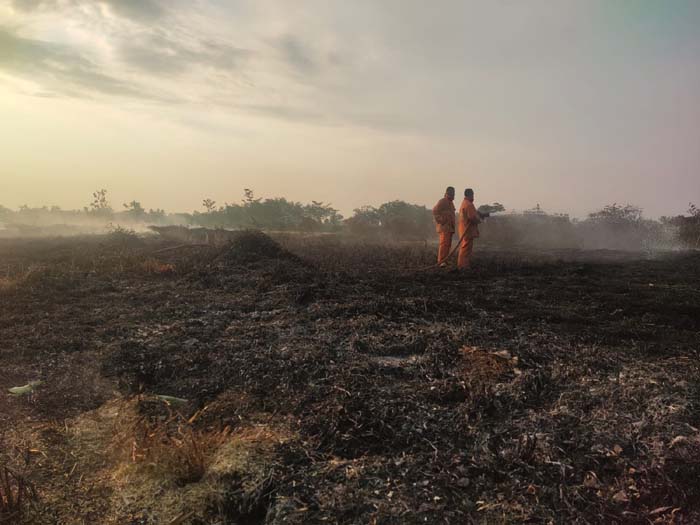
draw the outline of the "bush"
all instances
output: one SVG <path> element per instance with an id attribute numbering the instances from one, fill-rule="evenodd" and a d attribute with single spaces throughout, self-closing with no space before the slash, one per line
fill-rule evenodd
<path id="1" fill-rule="evenodd" d="M 700 209 L 696 205 L 691 203 L 688 210 L 688 216 L 684 216 L 680 215 L 673 218 L 664 218 L 663 221 L 667 224 L 675 228 L 677 238 L 683 246 L 696 249 L 700 248 Z"/>
<path id="2" fill-rule="evenodd" d="M 364 206 L 354 210 L 354 215 L 345 221 L 346 226 L 351 234 L 365 237 L 377 235 L 381 229 L 381 222 L 376 208 L 369 206 Z"/>
<path id="3" fill-rule="evenodd" d="M 590 214 L 586 220 L 578 224 L 577 232 L 584 248 L 597 249 L 638 250 L 655 248 L 663 244 L 664 238 L 664 230 L 660 222 L 644 219 L 641 208 L 628 204 L 624 206 L 614 203 L 606 206 L 601 210 Z"/>
<path id="4" fill-rule="evenodd" d="M 328 204 L 314 200 L 309 204 L 304 204 L 281 198 L 264 199 L 254 197 L 252 190 L 246 189 L 243 204 L 227 203 L 217 209 L 213 200 L 209 199 L 204 200 L 205 213 L 195 212 L 191 217 L 190 224 L 208 227 L 246 228 L 254 228 L 283 231 L 312 231 L 335 230 L 341 225 L 342 217 L 337 211 Z"/>
<path id="5" fill-rule="evenodd" d="M 539 206 L 521 214 L 513 214 L 489 217 L 481 227 L 481 237 L 480 242 L 500 247 L 526 246 L 532 248 L 575 248 L 579 245 L 574 226 L 568 215 L 550 214 L 544 211 Z M 496 203 L 485 210 L 500 211 L 501 206 Z"/>
<path id="6" fill-rule="evenodd" d="M 383 204 L 377 208 L 370 206 L 355 209 L 353 217 L 347 220 L 346 224 L 350 232 L 356 235 L 368 236 L 381 234 L 395 239 L 406 240 L 422 240 L 430 236 L 434 232 L 432 213 L 424 206 L 404 202 L 399 200 L 395 200 Z"/>

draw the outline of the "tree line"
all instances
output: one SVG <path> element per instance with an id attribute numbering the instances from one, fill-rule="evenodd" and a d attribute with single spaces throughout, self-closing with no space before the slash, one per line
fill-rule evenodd
<path id="1" fill-rule="evenodd" d="M 89 203 L 80 210 L 64 210 L 57 206 L 33 208 L 25 205 L 14 211 L 0 205 L 0 223 L 30 227 L 63 224 L 95 223 L 128 226 L 138 224 L 179 224 L 197 227 L 237 229 L 254 228 L 273 231 L 324 232 L 342 232 L 357 236 L 411 240 L 429 239 L 435 234 L 431 210 L 425 206 L 397 200 L 384 203 L 379 206 L 365 206 L 355 209 L 351 217 L 345 218 L 330 204 L 318 201 L 303 203 L 281 198 L 260 198 L 250 189 L 246 189 L 240 202 L 218 204 L 214 199 L 207 198 L 202 201 L 202 208 L 191 213 L 169 213 L 162 209 L 146 209 L 137 199 L 124 203 L 117 210 L 111 204 L 107 190 L 101 188 L 93 193 Z M 691 203 L 686 214 L 652 220 L 644 217 L 642 208 L 614 203 L 588 215 L 584 220 L 571 219 L 566 215 L 548 213 L 538 206 L 520 214 L 497 214 L 484 223 L 484 241 L 504 245 L 516 244 L 597 247 L 615 247 L 633 249 L 676 243 L 687 247 L 700 248 L 700 209 Z M 485 204 L 479 209 L 493 213 L 506 211 L 501 203 Z"/>

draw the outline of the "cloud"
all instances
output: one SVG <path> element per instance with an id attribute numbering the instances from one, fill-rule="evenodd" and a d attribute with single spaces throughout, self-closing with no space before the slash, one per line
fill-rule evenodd
<path id="1" fill-rule="evenodd" d="M 317 109 L 310 109 L 305 106 L 281 105 L 248 104 L 246 105 L 235 105 L 236 109 L 263 116 L 294 123 L 307 124 L 330 127 L 356 126 L 371 129 L 397 132 L 416 131 L 419 127 L 409 119 L 390 114 L 379 112 L 330 110 L 324 111 Z"/>
<path id="2" fill-rule="evenodd" d="M 640 77 L 663 72 L 662 79 L 687 78 L 683 85 L 697 85 L 696 69 L 681 62 L 681 49 L 697 50 L 698 39 L 690 29 L 683 29 L 693 44 L 680 48 L 680 40 L 649 35 L 623 24 L 609 25 L 599 8 L 571 0 L 554 10 L 546 0 L 536 0 L 525 8 L 516 2 L 487 2 L 468 5 L 458 0 L 446 0 L 442 9 L 433 9 L 418 0 L 388 0 L 384 3 L 307 1 L 300 5 L 274 0 L 199 1 L 169 0 L 12 0 L 17 30 L 4 30 L 5 48 L 12 39 L 14 58 L 0 48 L 0 67 L 60 94 L 100 93 L 144 100 L 168 98 L 154 93 L 174 93 L 172 99 L 215 112 L 256 115 L 317 126 L 350 126 L 433 135 L 489 136 L 497 140 L 520 140 L 535 120 L 547 139 L 597 137 L 598 119 L 609 114 L 624 115 L 618 122 L 632 122 L 660 106 L 653 91 L 672 82 L 640 83 Z M 644 53 L 631 35 L 646 43 Z"/>
<path id="3" fill-rule="evenodd" d="M 279 105 L 253 104 L 247 104 L 243 105 L 238 105 L 237 108 L 247 112 L 254 113 L 282 120 L 293 122 L 298 122 L 322 124 L 330 124 L 328 117 L 322 113 L 318 111 L 295 107 L 289 105 L 285 106 Z"/>
<path id="4" fill-rule="evenodd" d="M 311 50 L 305 46 L 299 38 L 293 35 L 289 34 L 279 39 L 275 42 L 275 46 L 281 51 L 284 59 L 293 69 L 302 74 L 313 74 L 319 71 L 320 65 L 312 55 Z"/>
<path id="5" fill-rule="evenodd" d="M 198 107 L 213 107 L 233 113 L 257 114 L 281 120 L 320 125 L 337 125 L 345 116 L 332 110 L 333 94 L 323 93 L 329 80 L 343 82 L 342 77 L 351 67 L 345 50 L 337 48 L 332 40 L 321 41 L 294 24 L 285 29 L 280 27 L 274 15 L 270 20 L 252 7 L 229 13 L 230 5 L 218 12 L 212 3 L 191 4 L 177 0 L 96 0 L 13 0 L 17 13 L 17 30 L 4 29 L 1 37 L 15 50 L 12 57 L 0 58 L 0 68 L 38 83 L 44 92 L 52 92 L 66 96 L 77 96 L 86 92 L 127 97 L 136 100 L 165 99 L 153 93 L 173 92 L 178 102 L 188 101 Z"/>
<path id="6" fill-rule="evenodd" d="M 142 98 L 154 100 L 163 99 L 101 71 L 99 67 L 87 58 L 68 47 L 45 41 L 21 37 L 9 28 L 0 27 L 0 69 L 29 78 L 40 83 L 45 89 L 62 93 L 69 96 L 78 96 L 87 92 Z"/>
<path id="7" fill-rule="evenodd" d="M 140 20 L 151 21 L 162 17 L 166 11 L 162 3 L 156 0 L 104 0 L 103 3 L 109 6 L 112 11 L 118 15 L 136 20 Z"/>
<path id="8" fill-rule="evenodd" d="M 197 40 L 187 45 L 173 38 L 162 35 L 148 35 L 140 40 L 123 42 L 119 47 L 121 58 L 128 64 L 144 71 L 159 74 L 179 74 L 197 67 L 208 67 L 225 71 L 233 71 L 237 69 L 240 63 L 252 55 L 251 51 L 234 47 L 228 44 L 211 40 Z"/>
<path id="9" fill-rule="evenodd" d="M 30 11 L 35 9 L 42 5 L 42 4 L 47 3 L 45 0 L 12 0 L 12 5 L 15 9 L 23 11 Z"/>
<path id="10" fill-rule="evenodd" d="M 139 21 L 153 21 L 164 16 L 167 13 L 164 4 L 157 0 L 101 0 L 97 2 L 89 0 L 12 0 L 12 6 L 17 10 L 26 12 L 30 12 L 40 8 L 58 10 L 65 8 L 69 9 L 79 5 L 87 5 L 96 3 L 108 6 L 111 11 L 119 16 Z"/>

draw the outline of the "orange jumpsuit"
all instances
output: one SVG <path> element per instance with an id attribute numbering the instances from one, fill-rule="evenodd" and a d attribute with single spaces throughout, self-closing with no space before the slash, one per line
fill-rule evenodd
<path id="1" fill-rule="evenodd" d="M 479 237 L 479 233 L 478 224 L 482 221 L 472 201 L 465 198 L 460 206 L 459 215 L 459 235 L 463 239 L 459 249 L 458 258 L 458 269 L 470 269 L 472 251 L 473 253 L 474 240 Z"/>
<path id="2" fill-rule="evenodd" d="M 445 195 L 434 207 L 432 211 L 436 224 L 436 230 L 439 235 L 438 263 L 444 262 L 450 252 L 453 235 L 455 231 L 455 207 L 452 199 Z"/>

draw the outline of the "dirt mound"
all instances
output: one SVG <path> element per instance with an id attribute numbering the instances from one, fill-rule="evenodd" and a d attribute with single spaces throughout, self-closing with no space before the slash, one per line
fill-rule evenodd
<path id="1" fill-rule="evenodd" d="M 286 250 L 278 243 L 269 236 L 261 231 L 255 230 L 246 230 L 238 233 L 227 245 L 222 251 L 219 260 L 229 263 L 249 263 L 264 260 L 298 260 L 297 256 Z"/>

